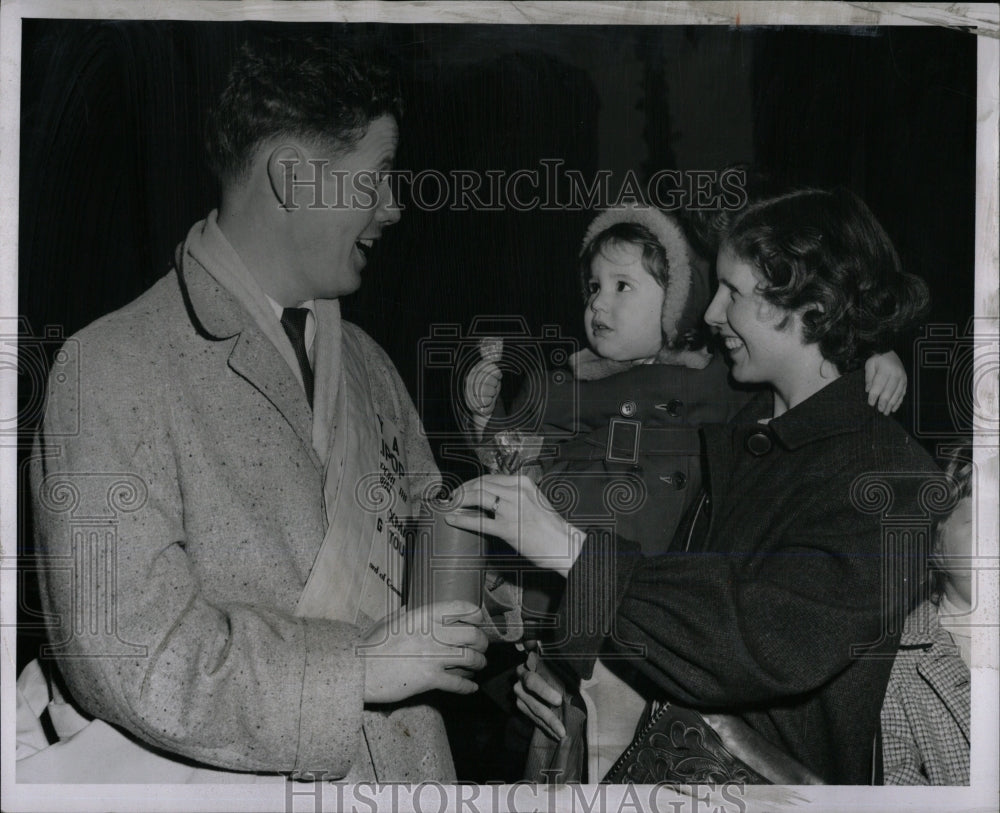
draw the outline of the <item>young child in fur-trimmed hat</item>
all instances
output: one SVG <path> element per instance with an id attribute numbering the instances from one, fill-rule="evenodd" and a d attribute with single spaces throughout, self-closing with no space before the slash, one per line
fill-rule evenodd
<path id="1" fill-rule="evenodd" d="M 465 378 L 464 399 L 475 418 L 476 441 L 490 438 L 502 430 L 523 429 L 544 436 L 541 487 L 568 521 L 581 526 L 612 525 L 619 536 L 638 542 L 648 557 L 685 545 L 677 529 L 702 488 L 700 426 L 727 422 L 745 405 L 753 391 L 735 387 L 723 357 L 708 350 L 704 314 L 712 297 L 711 262 L 694 252 L 675 218 L 655 208 L 634 204 L 601 212 L 586 231 L 581 248 L 579 266 L 585 301 L 584 321 L 589 347 L 571 356 L 567 370 L 552 371 L 541 399 L 537 387 L 524 387 L 505 414 L 499 399 L 502 373 L 497 353 L 484 353 Z M 571 781 L 603 775 L 613 757 L 631 740 L 644 700 L 631 689 L 630 664 L 616 662 L 614 675 L 599 662 L 594 680 L 579 695 L 588 710 L 586 716 L 570 699 L 579 691 L 566 685 L 533 650 L 522 669 L 538 671 L 561 697 L 563 731 L 534 732 L 524 773 L 527 779 Z M 564 580 L 541 570 L 522 573 L 522 610 L 526 639 L 546 640 L 545 618 L 556 609 Z M 892 353 L 868 359 L 869 401 L 886 414 L 898 408 L 907 382 L 900 360 Z M 583 726 L 587 731 L 587 775 L 583 765 Z M 621 713 L 597 715 L 597 708 L 615 708 Z"/>
<path id="2" fill-rule="evenodd" d="M 466 405 L 475 416 L 477 442 L 504 429 L 528 429 L 544 436 L 544 447 L 557 452 L 540 460 L 546 481 L 556 477 L 575 494 L 567 510 L 571 522 L 585 515 L 591 522 L 614 521 L 617 533 L 640 543 L 647 555 L 666 551 L 682 516 L 701 487 L 699 426 L 728 421 L 745 403 L 751 391 L 732 386 L 724 359 L 707 348 L 703 316 L 711 296 L 710 263 L 694 252 L 675 218 L 653 207 L 636 204 L 602 211 L 587 229 L 581 246 L 579 266 L 585 301 L 584 321 L 589 347 L 569 358 L 569 371 L 554 371 L 541 399 L 536 388 L 527 387 L 515 397 L 506 415 L 499 400 L 502 371 L 495 356 L 488 356 L 469 369 L 464 392 Z M 896 354 L 891 353 L 868 360 L 869 401 L 887 414 L 899 407 L 906 387 L 906 375 Z"/>
<path id="3" fill-rule="evenodd" d="M 702 488 L 700 426 L 727 422 L 746 404 L 753 391 L 733 384 L 724 358 L 708 349 L 704 314 L 712 297 L 711 262 L 695 253 L 675 217 L 649 206 L 630 205 L 601 212 L 586 230 L 578 260 L 585 301 L 584 323 L 589 346 L 570 357 L 567 370 L 551 371 L 541 398 L 538 387 L 525 386 L 505 413 L 499 398 L 502 373 L 497 353 L 488 353 L 468 371 L 464 389 L 465 406 L 474 414 L 476 442 L 488 440 L 503 430 L 521 429 L 543 436 L 540 485 L 567 520 L 582 527 L 612 526 L 618 535 L 639 543 L 645 556 L 656 555 L 684 545 L 684 535 L 676 532 Z M 641 704 L 631 713 L 601 716 L 599 736 L 590 729 L 598 725 L 596 711 L 612 694 L 618 704 L 639 696 L 625 690 L 630 677 L 602 670 L 603 679 L 580 694 L 586 706 L 589 773 L 603 772 L 602 743 L 614 752 L 616 743 L 629 743 Z M 568 699 L 562 704 L 564 731 L 534 732 L 524 776 L 540 780 L 555 767 L 562 772 L 560 782 L 583 779 L 581 738 L 582 714 Z M 564 580 L 545 570 L 521 573 L 525 638 L 546 639 L 545 622 L 558 604 Z M 886 414 L 898 408 L 906 387 L 906 375 L 896 354 L 872 356 L 866 364 L 870 402 Z M 567 693 L 560 680 L 533 651 L 525 668 L 539 672 L 561 694 Z M 613 731 L 616 719 L 623 721 L 622 731 Z"/>

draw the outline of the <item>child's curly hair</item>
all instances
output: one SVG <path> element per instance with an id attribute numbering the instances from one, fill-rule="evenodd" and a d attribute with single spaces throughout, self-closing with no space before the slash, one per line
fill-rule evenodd
<path id="1" fill-rule="evenodd" d="M 964 499 L 972 497 L 974 469 L 971 446 L 959 446 L 946 459 L 945 467 L 946 487 L 948 491 L 945 504 L 955 508 Z M 943 593 L 948 576 L 947 570 L 938 563 L 941 546 L 940 521 L 935 531 L 928 567 L 928 594 L 936 604 Z"/>

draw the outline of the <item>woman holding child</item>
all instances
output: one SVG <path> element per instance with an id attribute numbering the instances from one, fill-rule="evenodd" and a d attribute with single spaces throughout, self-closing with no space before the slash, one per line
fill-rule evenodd
<path id="1" fill-rule="evenodd" d="M 693 710 L 718 730 L 741 726 L 755 738 L 743 739 L 801 764 L 802 774 L 828 783 L 867 784 L 882 700 L 899 636 L 899 620 L 913 601 L 909 591 L 886 583 L 881 514 L 866 510 L 855 492 L 860 475 L 881 475 L 892 492 L 892 512 L 921 513 L 917 495 L 922 481 L 939 471 L 930 458 L 895 422 L 867 406 L 863 363 L 917 319 L 928 301 L 924 283 L 902 272 L 892 243 L 865 205 L 849 192 L 805 190 L 758 202 L 737 217 L 722 243 L 717 265 L 719 287 L 704 318 L 723 341 L 735 381 L 766 385 L 727 426 L 704 426 L 708 487 L 663 554 L 645 555 L 638 544 L 617 535 L 576 527 L 557 514 L 527 477 L 489 475 L 464 485 L 455 503 L 486 509 L 487 518 L 453 516 L 452 522 L 502 537 L 538 566 L 558 573 L 567 580 L 559 611 L 562 635 L 542 646 L 548 659 L 558 658 L 586 685 L 607 662 L 628 664 L 612 678 L 644 701 L 650 730 L 668 708 Z M 603 756 L 587 780 L 684 781 L 682 776 L 635 771 L 636 747 L 618 741 L 587 743 Z M 551 706 L 563 701 L 540 676 L 526 671 L 517 690 L 520 706 L 544 729 L 561 736 L 559 717 Z M 747 781 L 775 779 L 751 764 Z"/>

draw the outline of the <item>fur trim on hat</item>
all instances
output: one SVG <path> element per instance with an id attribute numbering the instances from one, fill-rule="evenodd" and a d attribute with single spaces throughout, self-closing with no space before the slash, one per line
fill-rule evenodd
<path id="1" fill-rule="evenodd" d="M 603 358 L 586 348 L 571 355 L 568 361 L 568 365 L 576 380 L 589 381 L 603 379 L 630 369 L 637 365 L 631 362 L 624 362 Z M 711 361 L 712 355 L 708 350 L 661 351 L 654 363 L 681 366 L 693 369 L 704 369 Z"/>
<path id="2" fill-rule="evenodd" d="M 688 301 L 691 284 L 691 269 L 690 250 L 682 229 L 673 217 L 654 207 L 638 204 L 630 204 L 625 206 L 608 209 L 600 213 L 592 222 L 586 231 L 580 251 L 581 255 L 598 235 L 610 227 L 619 223 L 635 223 L 646 227 L 664 248 L 667 262 L 667 281 L 661 315 L 661 331 L 668 342 L 677 338 L 678 324 Z"/>

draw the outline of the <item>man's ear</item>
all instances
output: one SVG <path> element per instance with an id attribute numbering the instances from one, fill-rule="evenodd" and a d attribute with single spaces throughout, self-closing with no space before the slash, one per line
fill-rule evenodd
<path id="1" fill-rule="evenodd" d="M 284 144 L 274 148 L 268 156 L 267 165 L 267 171 L 271 189 L 279 206 L 287 210 L 293 209 L 296 205 L 294 197 L 295 182 L 298 174 L 304 164 L 304 157 L 300 149 L 295 144 Z"/>

